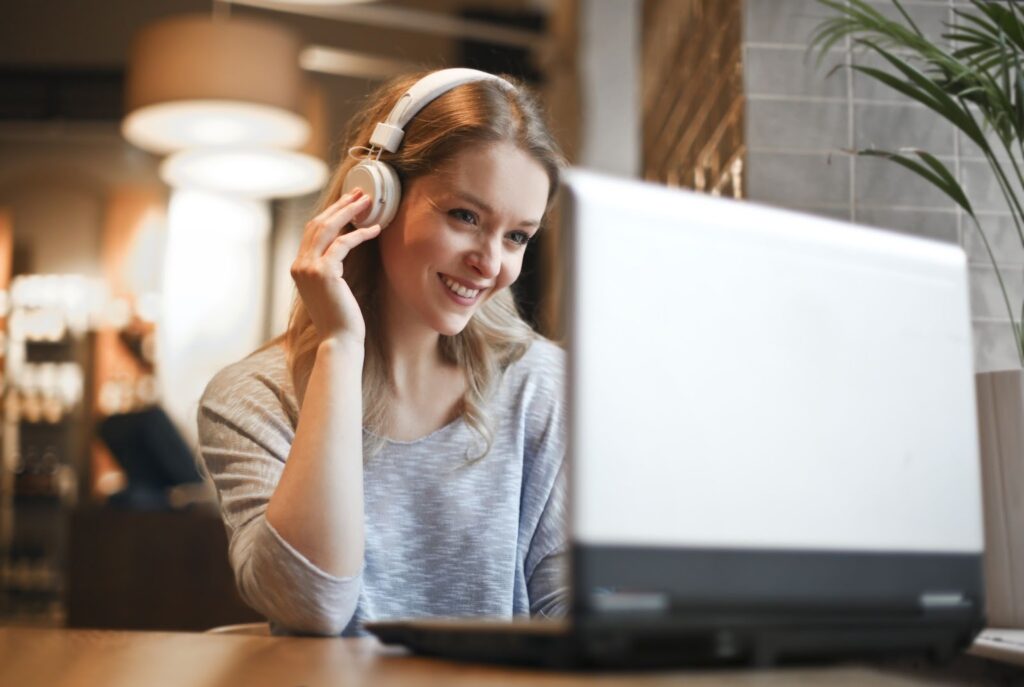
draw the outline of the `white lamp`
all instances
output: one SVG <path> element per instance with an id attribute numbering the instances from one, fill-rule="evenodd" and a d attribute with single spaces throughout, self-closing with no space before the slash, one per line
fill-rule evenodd
<path id="1" fill-rule="evenodd" d="M 165 154 L 192 147 L 253 145 L 283 148 L 300 148 L 310 136 L 310 125 L 303 115 L 303 78 L 299 66 L 300 41 L 294 34 L 275 24 L 248 18 L 213 19 L 207 15 L 180 15 L 145 26 L 133 39 L 126 88 L 128 114 L 122 125 L 122 133 L 130 142 L 152 153 Z"/>
<path id="2" fill-rule="evenodd" d="M 304 153 L 270 148 L 243 147 L 239 148 L 199 148 L 178 152 L 166 159 L 160 167 L 161 178 L 172 187 L 184 189 L 199 189 L 231 196 L 254 199 L 279 198 L 304 195 L 320 189 L 326 180 L 328 172 L 326 164 L 318 158 Z"/>
<path id="3" fill-rule="evenodd" d="M 302 150 L 292 151 L 264 146 L 225 146 L 187 149 L 173 154 L 164 161 L 160 169 L 161 178 L 174 188 L 202 190 L 240 198 L 257 199 L 283 198 L 308 194 L 321 188 L 327 180 L 328 168 L 324 161 L 326 154 L 326 117 L 323 93 L 310 83 L 305 93 L 303 110 L 310 125 L 310 138 Z"/>

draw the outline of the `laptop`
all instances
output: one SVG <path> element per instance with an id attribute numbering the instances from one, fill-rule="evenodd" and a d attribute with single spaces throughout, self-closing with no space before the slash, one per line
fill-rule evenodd
<path id="1" fill-rule="evenodd" d="M 752 663 L 918 654 L 945 657 L 968 647 L 983 626 L 982 517 L 967 265 L 960 247 L 813 216 L 571 169 L 563 198 L 563 267 L 567 288 L 571 611 L 562 621 L 439 619 L 370 622 L 365 626 L 385 642 L 402 644 L 420 653 L 466 659 L 566 666 L 622 666 Z"/>

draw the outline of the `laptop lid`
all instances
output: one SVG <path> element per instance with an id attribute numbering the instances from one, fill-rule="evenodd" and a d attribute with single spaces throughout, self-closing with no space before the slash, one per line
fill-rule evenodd
<path id="1" fill-rule="evenodd" d="M 565 260 L 570 371 L 571 530 L 574 549 L 574 610 L 662 610 L 690 606 L 978 607 L 982 532 L 973 368 L 966 258 L 956 246 L 792 212 L 571 170 L 566 182 Z"/>

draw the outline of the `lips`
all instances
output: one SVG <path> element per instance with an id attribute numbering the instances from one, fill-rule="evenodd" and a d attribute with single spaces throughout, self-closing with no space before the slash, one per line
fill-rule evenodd
<path id="1" fill-rule="evenodd" d="M 448 289 L 453 292 L 464 298 L 471 299 L 475 298 L 479 294 L 480 289 L 466 287 L 466 286 L 442 274 L 441 279 Z"/>
<path id="2" fill-rule="evenodd" d="M 438 273 L 438 277 L 446 293 L 452 300 L 460 305 L 471 305 L 478 301 L 481 294 L 489 288 L 455 279 L 443 273 Z"/>

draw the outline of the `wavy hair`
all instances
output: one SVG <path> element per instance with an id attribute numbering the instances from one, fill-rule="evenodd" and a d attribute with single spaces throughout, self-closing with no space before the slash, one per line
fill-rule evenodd
<path id="1" fill-rule="evenodd" d="M 393 167 L 404 187 L 416 178 L 432 173 L 464 149 L 481 144 L 505 142 L 513 144 L 540 163 L 549 177 L 548 209 L 557 190 L 563 158 L 545 122 L 538 101 L 524 86 L 505 76 L 514 88 L 492 81 L 471 82 L 452 89 L 425 106 L 405 128 L 403 142 L 396 153 L 383 152 L 381 159 Z M 464 369 L 468 387 L 461 401 L 461 416 L 484 441 L 483 457 L 493 444 L 493 434 L 485 404 L 500 373 L 523 356 L 537 335 L 519 314 L 510 291 L 505 288 L 483 303 L 463 330 L 454 336 L 440 336 L 442 358 Z M 363 425 L 373 436 L 364 459 L 376 454 L 387 440 L 387 391 L 391 384 L 382 338 L 379 301 L 384 273 L 376 240 L 361 244 L 345 258 L 344 275 L 361 309 L 366 326 L 366 348 L 362 378 Z M 300 406 L 314 364 L 319 337 L 301 299 L 296 294 L 283 340 L 288 364 Z M 343 140 L 343 150 L 367 145 L 375 125 L 384 120 L 401 95 L 428 72 L 397 77 L 374 92 L 356 117 L 351 120 Z M 314 213 L 318 214 L 339 199 L 346 174 L 359 161 L 347 155 L 338 165 Z"/>

